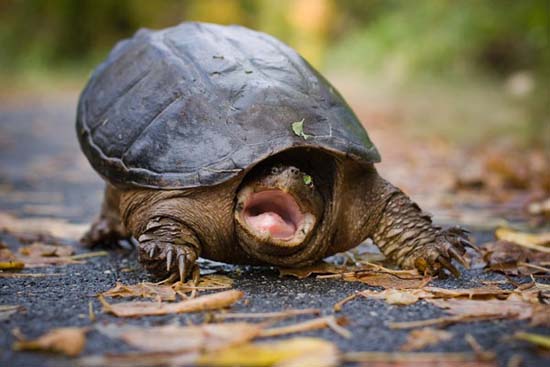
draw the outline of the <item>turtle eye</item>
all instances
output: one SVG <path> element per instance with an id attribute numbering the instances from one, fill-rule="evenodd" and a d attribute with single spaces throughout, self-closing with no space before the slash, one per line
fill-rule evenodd
<path id="1" fill-rule="evenodd" d="M 274 166 L 272 167 L 271 168 L 271 174 L 276 175 L 276 174 L 280 174 L 282 170 L 283 169 L 279 166 Z"/>

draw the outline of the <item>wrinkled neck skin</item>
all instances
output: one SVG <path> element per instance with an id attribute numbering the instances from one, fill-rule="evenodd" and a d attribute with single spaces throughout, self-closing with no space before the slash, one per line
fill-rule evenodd
<path id="1" fill-rule="evenodd" d="M 326 204 L 323 196 L 316 185 L 315 179 L 309 173 L 291 165 L 277 164 L 253 173 L 243 181 L 237 193 L 234 216 L 236 233 L 239 243 L 245 252 L 262 261 L 270 264 L 284 266 L 300 266 L 314 258 L 319 258 L 313 254 L 322 251 L 317 243 L 318 233 L 326 211 Z"/>

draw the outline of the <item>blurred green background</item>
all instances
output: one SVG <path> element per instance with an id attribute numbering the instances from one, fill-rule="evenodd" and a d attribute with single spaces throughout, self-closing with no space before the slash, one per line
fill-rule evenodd
<path id="1" fill-rule="evenodd" d="M 550 0 L 417 0 L 207 0 L 0 0 L 0 80 L 4 97 L 21 90 L 41 90 L 49 93 L 66 88 L 81 89 L 94 65 L 100 62 L 119 39 L 131 36 L 140 27 L 157 29 L 171 26 L 183 21 L 194 20 L 226 24 L 240 24 L 272 34 L 294 47 L 315 66 L 325 73 L 354 105 L 361 105 L 362 98 L 389 110 L 394 119 L 400 120 L 401 127 L 421 136 L 426 133 L 450 136 L 465 144 L 477 144 L 494 138 L 513 140 L 514 144 L 535 146 L 550 145 L 550 46 Z"/>

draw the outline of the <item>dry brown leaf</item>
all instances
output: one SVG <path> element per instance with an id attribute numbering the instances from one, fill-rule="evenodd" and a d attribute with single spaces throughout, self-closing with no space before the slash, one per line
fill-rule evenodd
<path id="1" fill-rule="evenodd" d="M 388 273 L 366 272 L 358 272 L 349 276 L 345 275 L 343 279 L 347 281 L 358 281 L 373 286 L 388 288 L 402 289 L 417 288 L 425 286 L 430 280 L 430 278 L 424 278 L 418 275 L 404 274 L 399 275 Z"/>
<path id="2" fill-rule="evenodd" d="M 423 290 L 432 294 L 434 298 L 455 298 L 466 297 L 472 299 L 496 297 L 501 297 L 507 296 L 512 292 L 509 290 L 505 290 L 493 285 L 485 287 L 471 288 L 464 288 L 450 289 L 434 287 L 427 287 L 423 288 Z"/>
<path id="3" fill-rule="evenodd" d="M 293 309 L 289 310 L 275 312 L 255 313 L 221 313 L 213 315 L 213 320 L 239 319 L 256 319 L 260 318 L 263 319 L 267 318 L 282 319 L 295 316 L 312 314 L 317 315 L 321 314 L 321 309 Z"/>
<path id="4" fill-rule="evenodd" d="M 201 276 L 197 285 L 194 285 L 192 279 L 184 283 L 180 282 L 176 282 L 171 286 L 173 290 L 177 292 L 186 293 L 190 292 L 194 290 L 209 290 L 224 289 L 231 288 L 234 280 L 229 277 L 224 275 L 214 274 L 209 274 L 207 275 Z"/>
<path id="5" fill-rule="evenodd" d="M 38 350 L 55 352 L 74 357 L 81 353 L 85 345 L 87 329 L 83 328 L 68 327 L 66 328 L 62 328 L 54 329 L 34 340 L 22 340 L 15 342 L 13 346 L 15 350 Z"/>
<path id="6" fill-rule="evenodd" d="M 14 234 L 21 233 L 30 234 L 49 235 L 61 238 L 79 240 L 88 229 L 89 225 L 87 224 L 74 224 L 62 219 L 56 219 L 48 217 L 19 218 L 10 214 L 0 212 L 0 230 L 4 230 Z"/>
<path id="7" fill-rule="evenodd" d="M 0 305 L 0 321 L 8 320 L 11 316 L 19 311 L 24 309 L 22 306 L 18 305 Z"/>
<path id="8" fill-rule="evenodd" d="M 550 254 L 550 232 L 534 234 L 517 231 L 506 227 L 502 227 L 495 230 L 495 235 L 498 240 L 508 241 L 530 249 L 545 252 Z"/>
<path id="9" fill-rule="evenodd" d="M 176 301 L 176 293 L 170 285 L 163 285 L 152 283 L 144 282 L 133 285 L 125 285 L 119 282 L 117 282 L 116 286 L 102 293 L 103 296 L 114 297 L 138 297 L 158 299 L 165 301 Z"/>
<path id="10" fill-rule="evenodd" d="M 74 248 L 70 246 L 58 245 L 52 245 L 39 242 L 36 242 L 28 246 L 24 246 L 19 249 L 19 253 L 24 256 L 35 257 L 60 257 L 71 256 L 74 252 Z"/>
<path id="11" fill-rule="evenodd" d="M 428 299 L 427 301 L 440 308 L 446 309 L 449 314 L 460 316 L 478 316 L 478 317 L 499 315 L 513 319 L 527 319 L 531 318 L 533 311 L 531 306 L 532 305 L 521 300 L 509 299 L 503 300 L 481 300 L 459 299 Z"/>
<path id="12" fill-rule="evenodd" d="M 533 273 L 546 272 L 550 271 L 550 269 L 542 267 L 542 269 L 533 268 L 533 266 L 541 266 L 546 263 L 550 262 L 550 254 L 534 250 L 519 246 L 512 242 L 504 241 L 500 240 L 495 242 L 486 244 L 481 247 L 484 259 L 487 264 L 487 268 L 494 271 L 498 271 L 513 275 L 523 274 L 527 275 Z"/>
<path id="13" fill-rule="evenodd" d="M 350 271 L 350 268 L 345 266 L 339 266 L 325 262 L 321 262 L 310 266 L 298 268 L 279 268 L 279 274 L 281 277 L 286 276 L 291 276 L 295 277 L 299 279 L 304 279 L 312 275 L 317 274 L 339 274 Z"/>
<path id="14" fill-rule="evenodd" d="M 192 279 L 185 283 L 177 282 L 170 285 L 157 283 L 144 282 L 132 285 L 127 285 L 117 282 L 116 286 L 102 293 L 103 296 L 114 297 L 137 297 L 157 299 L 164 301 L 176 301 L 176 295 L 194 291 L 195 290 L 210 290 L 231 288 L 233 280 L 227 276 L 214 274 L 202 276 L 198 284 L 194 285 Z"/>
<path id="15" fill-rule="evenodd" d="M 337 325 L 336 331 L 339 333 L 343 332 L 341 327 L 347 323 L 347 320 L 344 318 L 339 318 L 337 319 L 333 316 L 326 316 L 318 318 L 284 326 L 266 329 L 261 332 L 260 336 L 265 337 L 270 337 L 284 335 L 288 334 L 321 329 Z M 349 337 L 349 331 L 343 329 L 345 337 Z"/>
<path id="16" fill-rule="evenodd" d="M 119 317 L 137 317 L 151 315 L 162 315 L 176 313 L 183 313 L 222 309 L 230 306 L 239 300 L 244 296 L 243 292 L 235 290 L 230 290 L 221 292 L 210 294 L 174 303 L 146 302 L 137 301 L 133 302 L 127 302 L 112 304 L 107 303 L 100 294 L 99 299 L 103 306 L 103 311 Z"/>
<path id="17" fill-rule="evenodd" d="M 355 352 L 353 353 L 346 353 L 342 358 L 348 362 L 354 362 L 365 363 L 362 365 L 372 367 L 415 367 L 419 366 L 448 367 L 495 367 L 498 365 L 492 360 L 482 360 L 474 354 L 470 353 L 412 353 L 406 352 L 402 353 L 390 352 Z"/>
<path id="18" fill-rule="evenodd" d="M 332 343 L 322 339 L 316 338 L 294 338 L 286 340 L 268 343 L 258 343 L 241 345 L 228 348 L 212 353 L 207 353 L 201 356 L 197 360 L 197 364 L 201 366 L 222 367 L 226 366 L 230 367 L 234 366 L 251 367 L 295 367 L 306 366 L 327 367 L 338 366 L 340 363 L 340 356 L 338 348 Z"/>
<path id="19" fill-rule="evenodd" d="M 435 345 L 441 342 L 448 341 L 454 337 L 453 333 L 442 330 L 430 328 L 422 328 L 424 329 L 413 330 L 408 334 L 406 342 L 401 346 L 400 350 L 407 352 L 413 351 L 425 348 L 425 347 Z"/>
<path id="20" fill-rule="evenodd" d="M 249 341 L 258 336 L 261 330 L 261 326 L 257 324 L 239 322 L 237 323 L 220 323 L 185 326 L 175 325 L 170 325 L 144 328 L 144 327 L 123 326 L 117 325 L 99 326 L 97 327 L 100 332 L 112 338 L 120 339 L 132 346 L 141 350 L 151 352 L 174 352 L 183 353 L 209 351 L 213 351 L 230 346 L 244 343 Z"/>
<path id="21" fill-rule="evenodd" d="M 497 320 L 501 319 L 508 318 L 508 315 L 492 314 L 486 314 L 484 315 L 461 315 L 447 316 L 431 319 L 420 320 L 403 322 L 391 322 L 388 324 L 389 328 L 394 329 L 408 329 L 420 327 L 437 326 L 442 327 L 458 323 L 463 323 L 472 322 L 493 320 Z"/>
<path id="22" fill-rule="evenodd" d="M 384 300 L 389 304 L 404 305 L 408 305 L 413 304 L 420 299 L 429 298 L 434 297 L 431 293 L 426 291 L 423 289 L 387 289 L 382 291 L 366 290 L 359 292 L 359 296 L 360 295 L 366 298 Z"/>

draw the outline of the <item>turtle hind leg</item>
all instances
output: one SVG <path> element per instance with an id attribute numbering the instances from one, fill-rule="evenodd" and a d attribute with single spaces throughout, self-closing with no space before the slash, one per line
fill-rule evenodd
<path id="1" fill-rule="evenodd" d="M 468 264 L 464 257 L 467 247 L 474 247 L 469 243 L 468 231 L 457 227 L 443 229 L 433 224 L 430 216 L 422 211 L 419 206 L 400 190 L 385 181 L 383 183 L 383 190 L 387 199 L 386 204 L 372 237 L 385 256 L 394 261 L 403 268 L 415 268 L 422 272 L 432 274 L 442 273 L 445 268 L 455 276 L 459 276 L 460 272 L 453 264 L 453 260 L 457 261 L 467 268 Z"/>
<path id="2" fill-rule="evenodd" d="M 131 243 L 129 234 L 121 220 L 119 208 L 120 196 L 120 192 L 111 185 L 107 184 L 105 190 L 103 201 L 100 214 L 96 220 L 92 224 L 90 228 L 80 240 L 83 245 L 88 248 L 103 247 L 119 247 L 123 241 L 127 241 Z"/>

